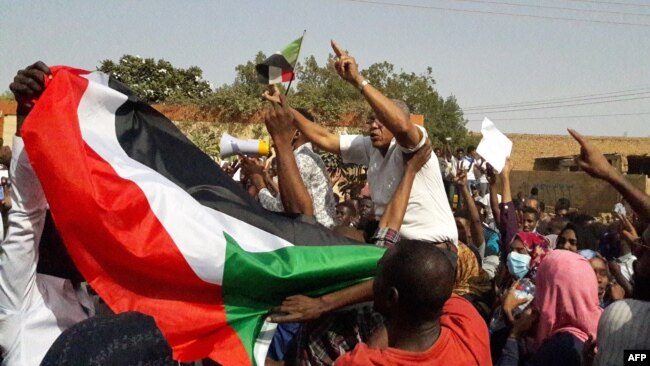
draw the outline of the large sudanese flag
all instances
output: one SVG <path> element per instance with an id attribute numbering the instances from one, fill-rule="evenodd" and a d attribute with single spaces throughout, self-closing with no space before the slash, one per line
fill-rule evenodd
<path id="1" fill-rule="evenodd" d="M 75 263 L 90 284 L 115 312 L 136 311 L 152 315 L 173 349 L 175 360 L 188 361 L 209 357 L 224 365 L 262 365 L 274 327 L 264 322 L 268 309 L 279 304 L 286 296 L 299 293 L 317 295 L 338 289 L 372 277 L 383 250 L 371 246 L 355 245 L 321 227 L 266 211 L 179 131 L 170 121 L 133 95 L 126 87 L 103 74 L 64 67 L 53 67 L 53 76 L 21 130 L 29 158 L 45 192 L 54 220 Z"/>
<path id="2" fill-rule="evenodd" d="M 256 65 L 256 69 L 261 82 L 270 85 L 290 81 L 295 79 L 294 68 L 298 58 L 303 38 L 304 36 L 293 41 L 282 50 L 275 53 L 261 63 Z"/>

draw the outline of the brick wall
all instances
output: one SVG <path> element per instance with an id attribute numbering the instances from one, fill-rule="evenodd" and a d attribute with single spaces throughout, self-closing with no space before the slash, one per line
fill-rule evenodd
<path id="1" fill-rule="evenodd" d="M 575 155 L 579 153 L 579 146 L 571 136 L 567 135 L 541 135 L 519 134 L 506 134 L 513 142 L 513 151 L 511 157 L 515 164 L 515 169 L 520 170 L 533 170 L 535 158 L 544 157 L 554 157 L 570 155 Z M 624 155 L 639 155 L 650 154 L 650 138 L 597 137 L 589 137 L 603 153 L 608 154 L 618 153 Z"/>
<path id="2" fill-rule="evenodd" d="M 568 198 L 571 202 L 572 206 L 590 214 L 596 215 L 602 212 L 611 212 L 617 198 L 617 193 L 610 185 L 603 181 L 595 179 L 583 172 L 535 171 L 512 171 L 511 176 L 511 189 L 514 198 L 518 192 L 522 192 L 525 197 L 529 195 L 532 188 L 537 187 L 539 191 L 539 199 L 547 205 L 547 212 L 553 212 L 554 203 L 560 198 Z M 627 175 L 627 179 L 636 187 L 650 194 L 650 185 L 645 175 Z"/>

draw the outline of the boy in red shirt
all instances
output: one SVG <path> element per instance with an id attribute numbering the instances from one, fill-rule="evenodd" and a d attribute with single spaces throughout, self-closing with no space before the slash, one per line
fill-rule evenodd
<path id="1" fill-rule="evenodd" d="M 403 241 L 388 251 L 379 262 L 377 275 L 374 282 L 374 297 L 375 309 L 384 316 L 388 339 L 388 347 L 383 349 L 370 348 L 364 343 L 358 344 L 355 349 L 337 359 L 335 366 L 357 365 L 491 365 L 488 328 L 485 323 L 474 308 L 467 300 L 452 294 L 455 277 L 455 272 L 450 261 L 441 249 L 430 243 L 415 241 Z"/>

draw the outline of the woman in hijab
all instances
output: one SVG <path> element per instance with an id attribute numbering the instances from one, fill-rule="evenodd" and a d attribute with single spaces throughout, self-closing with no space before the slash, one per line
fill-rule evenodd
<path id="1" fill-rule="evenodd" d="M 506 261 L 508 270 L 516 279 L 520 279 L 526 276 L 534 280 L 535 274 L 537 268 L 545 257 L 550 251 L 548 240 L 539 234 L 531 232 L 519 232 L 513 239 L 511 243 L 511 252 L 509 253 Z"/>
<path id="2" fill-rule="evenodd" d="M 497 285 L 497 289 L 505 289 L 500 293 L 500 304 L 493 313 L 490 323 L 491 341 L 491 352 L 495 361 L 500 358 L 501 351 L 506 343 L 509 332 L 506 322 L 507 314 L 504 314 L 502 308 L 506 301 L 507 289 L 511 288 L 512 284 L 523 278 L 528 278 L 535 283 L 535 275 L 538 267 L 551 251 L 549 243 L 547 239 L 539 234 L 532 232 L 519 232 L 513 238 L 510 245 L 510 252 L 507 257 L 506 261 L 506 265 L 508 273 L 501 275 Z"/>
<path id="3" fill-rule="evenodd" d="M 599 303 L 598 284 L 595 274 L 589 262 L 583 257 L 570 251 L 558 250 L 549 254 L 539 266 L 536 278 L 536 293 L 531 307 L 514 321 L 511 333 L 497 365 L 503 366 L 508 365 L 574 365 L 578 366 L 582 364 L 582 353 L 585 343 L 590 337 L 595 339 L 598 322 L 602 313 Z M 519 340 L 528 337 L 529 342 L 529 358 L 520 357 Z M 504 311 L 511 312 L 518 304 L 517 299 L 513 301 L 514 291 L 510 291 L 504 305 Z"/>
<path id="4" fill-rule="evenodd" d="M 480 266 L 478 260 L 478 255 L 468 246 L 459 241 L 457 249 L 457 255 L 456 278 L 453 293 L 463 297 L 472 303 L 482 317 L 487 321 L 489 321 L 491 307 L 494 300 L 494 294 L 489 276 Z"/>

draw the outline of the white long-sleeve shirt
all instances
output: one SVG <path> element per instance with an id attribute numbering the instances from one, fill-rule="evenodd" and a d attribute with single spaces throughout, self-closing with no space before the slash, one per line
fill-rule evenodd
<path id="1" fill-rule="evenodd" d="M 47 204 L 43 191 L 27 157 L 22 138 L 14 137 L 12 162 L 10 172 L 10 178 L 12 186 L 12 207 L 9 213 L 9 225 L 6 237 L 0 246 L 0 346 L 2 350 L 3 365 L 38 365 L 52 344 L 63 330 L 85 319 L 94 312 L 91 301 L 85 293 L 75 290 L 69 280 L 37 273 L 38 246 L 44 226 Z"/>

